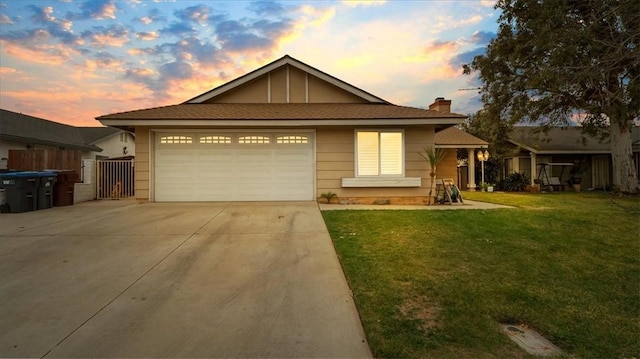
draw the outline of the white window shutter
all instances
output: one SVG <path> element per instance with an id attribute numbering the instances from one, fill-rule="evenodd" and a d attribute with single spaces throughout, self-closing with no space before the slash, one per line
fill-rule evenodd
<path id="1" fill-rule="evenodd" d="M 378 163 L 379 163 L 379 132 L 367 132 L 361 131 L 357 133 L 357 175 L 362 176 L 375 176 L 379 175 Z"/>
<path id="2" fill-rule="evenodd" d="M 402 133 L 398 132 L 382 132 L 380 135 L 380 175 L 402 175 L 403 148 L 402 139 Z"/>

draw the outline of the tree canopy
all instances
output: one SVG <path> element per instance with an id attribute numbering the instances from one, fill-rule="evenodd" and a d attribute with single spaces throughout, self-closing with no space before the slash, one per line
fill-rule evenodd
<path id="1" fill-rule="evenodd" d="M 638 181 L 632 155 L 631 140 L 631 128 L 640 115 L 640 14 L 640 6 L 636 0 L 499 0 L 495 7 L 501 10 L 497 36 L 489 44 L 485 55 L 476 56 L 472 62 L 464 66 L 464 73 L 469 74 L 477 72 L 483 84 L 481 91 L 484 116 L 496 117 L 498 121 L 509 126 L 519 123 L 533 124 L 545 128 L 571 125 L 578 121 L 587 135 L 607 134 L 610 138 L 613 163 L 613 184 L 623 192 L 638 192 Z"/>

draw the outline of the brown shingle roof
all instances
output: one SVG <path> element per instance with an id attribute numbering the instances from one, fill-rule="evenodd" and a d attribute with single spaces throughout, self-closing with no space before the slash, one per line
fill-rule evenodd
<path id="1" fill-rule="evenodd" d="M 598 139 L 582 134 L 580 127 L 552 128 L 546 134 L 537 132 L 535 127 L 526 126 L 513 127 L 513 131 L 509 135 L 509 141 L 516 145 L 541 154 L 564 153 L 610 153 L 611 149 L 610 140 L 608 137 L 602 142 Z M 632 152 L 640 152 L 640 127 L 636 126 L 631 128 Z"/>
<path id="2" fill-rule="evenodd" d="M 0 109 L 0 138 L 25 143 L 36 143 L 50 146 L 77 149 L 84 151 L 102 151 L 102 149 L 92 144 L 84 138 L 80 128 L 24 114 L 2 109 Z M 102 127 L 94 131 L 102 131 L 111 132 L 115 130 Z"/>
<path id="3" fill-rule="evenodd" d="M 535 127 L 523 126 L 519 127 L 514 127 L 512 132 L 509 135 L 509 140 L 513 143 L 520 146 L 525 146 L 539 153 L 550 153 L 554 152 L 558 153 L 569 152 L 600 152 L 605 153 L 610 151 L 610 141 L 601 142 L 589 136 L 583 137 L 580 127 L 555 128 L 551 128 L 548 133 L 537 133 Z"/>
<path id="4" fill-rule="evenodd" d="M 320 104 L 316 103 L 308 104 L 264 104 L 225 103 L 221 104 L 183 104 L 161 107 L 111 114 L 97 117 L 98 120 L 308 120 L 337 119 L 414 119 L 437 118 L 465 118 L 466 116 L 453 113 L 446 113 L 430 110 L 386 104 Z"/>
<path id="5" fill-rule="evenodd" d="M 476 137 L 461 130 L 455 127 L 449 127 L 445 129 L 436 133 L 435 136 L 435 145 L 451 145 L 474 146 L 487 146 L 488 142 Z"/>

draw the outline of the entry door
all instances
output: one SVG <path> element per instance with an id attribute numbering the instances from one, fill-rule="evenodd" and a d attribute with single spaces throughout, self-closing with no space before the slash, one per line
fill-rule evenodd
<path id="1" fill-rule="evenodd" d="M 592 161 L 592 187 L 601 189 L 610 186 L 610 165 L 609 156 L 605 155 L 601 155 L 597 156 L 593 156 Z"/>

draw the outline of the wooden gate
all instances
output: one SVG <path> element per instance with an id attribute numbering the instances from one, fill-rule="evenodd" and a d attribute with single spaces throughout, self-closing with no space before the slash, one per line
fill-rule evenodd
<path id="1" fill-rule="evenodd" d="M 97 182 L 96 195 L 97 199 L 118 199 L 132 197 L 135 195 L 134 183 L 134 159 L 128 160 L 105 160 L 96 160 L 96 176 Z"/>

